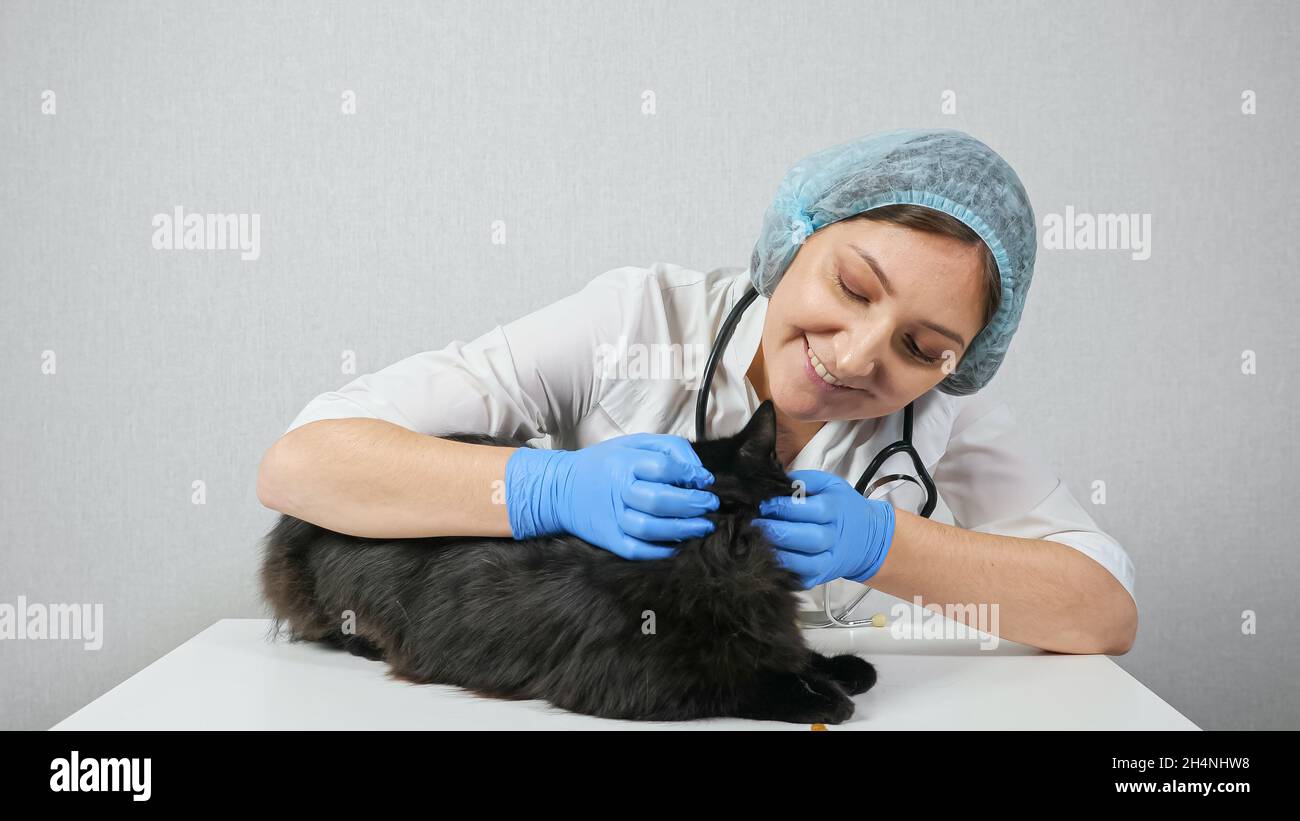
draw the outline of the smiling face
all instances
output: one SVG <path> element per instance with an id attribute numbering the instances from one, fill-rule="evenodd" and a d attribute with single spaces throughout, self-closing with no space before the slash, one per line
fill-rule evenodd
<path id="1" fill-rule="evenodd" d="M 853 219 L 832 223 L 813 233 L 802 245 L 769 300 L 760 349 L 754 365 L 767 394 L 783 414 L 797 421 L 875 418 L 893 413 L 935 386 L 955 368 L 983 324 L 986 297 L 981 246 L 967 244 L 955 238 L 881 221 Z"/>

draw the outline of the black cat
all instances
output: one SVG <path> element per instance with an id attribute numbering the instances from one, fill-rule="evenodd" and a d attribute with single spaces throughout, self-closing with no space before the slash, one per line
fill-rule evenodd
<path id="1" fill-rule="evenodd" d="M 457 685 L 486 697 L 544 700 L 568 710 L 607 718 L 670 721 L 724 716 L 803 723 L 841 723 L 854 713 L 853 695 L 867 691 L 877 681 L 874 666 L 855 655 L 823 656 L 809 649 L 797 625 L 799 578 L 780 564 L 762 532 L 750 524 L 762 499 L 790 493 L 790 482 L 776 457 L 774 408 L 766 400 L 738 435 L 691 445 L 717 481 L 707 489 L 720 497 L 720 508 L 708 515 L 717 528 L 705 537 L 682 542 L 671 559 L 630 561 L 569 535 L 522 540 L 475 537 L 379 539 L 343 535 L 285 515 L 267 536 L 261 584 L 274 613 L 276 632 L 287 621 L 293 639 L 323 641 L 390 665 L 392 675 L 413 682 Z M 479 434 L 452 434 L 443 439 L 516 448 L 520 444 Z M 355 617 L 354 629 L 344 631 L 345 610 Z"/>

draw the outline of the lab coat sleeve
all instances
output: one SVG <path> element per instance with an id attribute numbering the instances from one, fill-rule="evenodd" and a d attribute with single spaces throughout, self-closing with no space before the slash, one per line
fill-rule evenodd
<path id="1" fill-rule="evenodd" d="M 381 419 L 420 433 L 434 435 L 468 431 L 503 436 L 518 441 L 549 437 L 571 428 L 597 404 L 606 385 L 596 361 L 604 344 L 616 344 L 630 314 L 635 310 L 636 282 L 646 270 L 629 266 L 600 274 L 579 291 L 505 325 L 498 326 L 470 342 L 454 341 L 443 348 L 416 354 L 313 398 L 291 423 L 286 433 L 311 421 L 357 417 Z"/>
<path id="2" fill-rule="evenodd" d="M 948 448 L 935 466 L 934 479 L 940 496 L 948 506 L 957 525 L 970 530 L 1058 542 L 1082 552 L 1106 568 L 1133 597 L 1135 569 L 1125 549 L 1116 540 L 1101 530 L 1019 429 L 1008 405 L 986 390 L 966 398 L 954 421 Z"/>

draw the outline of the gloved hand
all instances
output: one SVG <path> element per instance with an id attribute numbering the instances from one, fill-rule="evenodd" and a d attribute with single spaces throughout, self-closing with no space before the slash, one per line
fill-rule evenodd
<path id="1" fill-rule="evenodd" d="M 751 520 L 774 543 L 780 564 L 802 576 L 806 589 L 840 577 L 862 582 L 875 575 L 884 562 L 892 543 L 895 521 L 894 509 L 887 501 L 868 499 L 856 491 L 853 486 L 834 474 L 818 470 L 799 470 L 788 474 L 792 480 L 803 480 L 806 493 L 802 498 L 783 496 L 762 501 L 759 508 L 761 517 Z"/>
<path id="2" fill-rule="evenodd" d="M 718 507 L 718 496 L 700 489 L 712 484 L 715 479 L 703 466 L 689 442 L 680 436 L 643 433 L 616 437 L 575 451 L 520 448 L 508 459 L 505 478 L 507 507 L 513 536 L 516 540 L 564 532 L 572 534 L 627 559 L 658 559 L 673 556 L 675 548 L 649 544 L 653 541 L 674 542 L 711 533 L 715 526 L 701 515 Z"/>

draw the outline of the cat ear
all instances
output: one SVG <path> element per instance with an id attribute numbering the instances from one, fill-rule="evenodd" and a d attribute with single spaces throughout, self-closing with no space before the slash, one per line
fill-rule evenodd
<path id="1" fill-rule="evenodd" d="M 762 402 L 737 438 L 740 443 L 738 454 L 742 459 L 761 461 L 776 460 L 776 424 L 774 403 L 769 399 Z"/>

